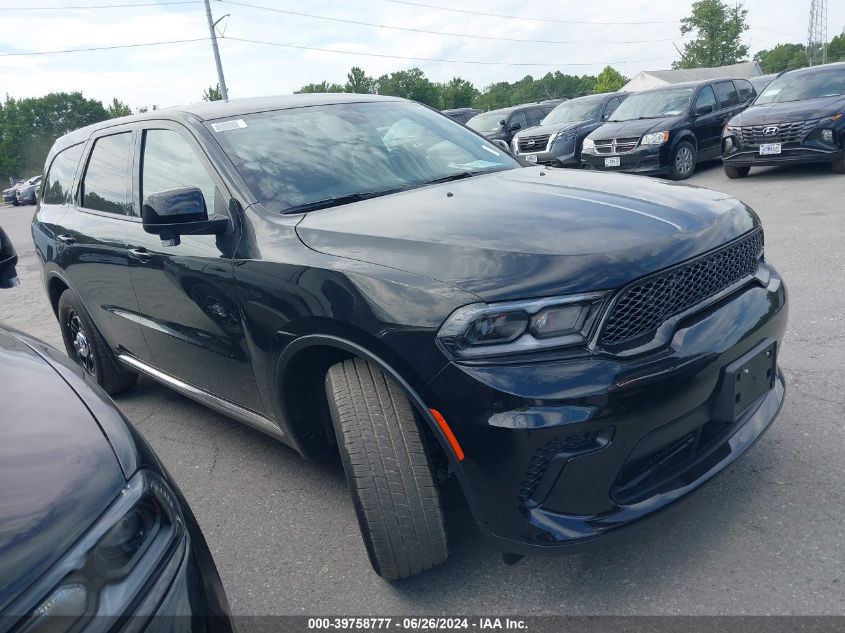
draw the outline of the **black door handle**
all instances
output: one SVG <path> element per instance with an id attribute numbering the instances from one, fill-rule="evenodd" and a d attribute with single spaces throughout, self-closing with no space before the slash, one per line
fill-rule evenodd
<path id="1" fill-rule="evenodd" d="M 142 247 L 138 247 L 140 248 L 130 249 L 129 253 L 132 257 L 140 262 L 145 263 L 151 261 L 151 255 L 146 248 Z"/>
<path id="2" fill-rule="evenodd" d="M 56 236 L 57 241 L 65 245 L 71 245 L 75 243 L 75 238 L 66 234 Z"/>

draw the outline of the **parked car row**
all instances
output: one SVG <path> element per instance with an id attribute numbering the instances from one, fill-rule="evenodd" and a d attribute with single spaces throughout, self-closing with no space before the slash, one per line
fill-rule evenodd
<path id="1" fill-rule="evenodd" d="M 16 182 L 13 186 L 3 191 L 3 202 L 14 206 L 30 204 L 36 204 L 38 197 L 38 192 L 41 184 L 42 176 L 39 174 L 28 179 Z"/>
<path id="2" fill-rule="evenodd" d="M 573 166 L 596 170 L 666 176 L 677 181 L 692 176 L 697 164 L 721 158 L 728 178 L 746 177 L 752 166 L 767 166 L 798 162 L 830 163 L 835 173 L 845 173 L 845 63 L 836 63 L 747 80 L 726 78 L 670 85 L 633 94 L 613 93 L 576 98 L 559 105 L 536 124 L 527 114 L 543 104 L 533 104 L 484 113 L 470 119 L 467 125 L 494 141 L 509 141 L 511 153 L 527 162 L 560 167 Z"/>

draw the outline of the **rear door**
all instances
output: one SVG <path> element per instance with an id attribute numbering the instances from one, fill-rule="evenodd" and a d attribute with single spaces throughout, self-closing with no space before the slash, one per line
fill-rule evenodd
<path id="1" fill-rule="evenodd" d="M 55 226 L 57 256 L 56 260 L 71 287 L 78 294 L 99 331 L 113 349 L 138 354 L 145 353 L 146 347 L 137 322 L 138 305 L 131 287 L 126 241 L 127 230 L 137 221 L 130 194 L 135 131 L 130 125 L 100 131 L 88 141 L 84 151 L 84 166 L 68 209 Z M 58 191 L 53 198 L 55 182 L 47 182 L 43 203 L 58 201 Z"/>
<path id="2" fill-rule="evenodd" d="M 175 122 L 155 121 L 145 123 L 139 135 L 134 193 L 138 206 L 151 194 L 177 187 L 198 187 L 203 193 L 209 214 L 225 215 L 230 218 L 230 227 L 224 235 L 183 235 L 179 246 L 164 245 L 159 236 L 146 233 L 141 224 L 133 225 L 128 236 L 132 282 L 139 305 L 141 326 L 151 354 L 145 361 L 162 371 L 203 390 L 257 412 L 262 410 L 248 352 L 234 285 L 233 260 L 239 234 L 228 207 L 230 198 L 227 190 L 199 144 L 187 129 Z"/>

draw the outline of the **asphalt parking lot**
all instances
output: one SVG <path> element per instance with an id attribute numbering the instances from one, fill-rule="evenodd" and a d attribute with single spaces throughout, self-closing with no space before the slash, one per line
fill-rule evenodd
<path id="1" fill-rule="evenodd" d="M 790 323 L 780 360 L 788 381 L 786 404 L 773 427 L 742 460 L 690 499 L 649 521 L 628 539 L 585 553 L 557 558 L 529 558 L 511 567 L 480 543 L 462 499 L 453 487 L 446 492 L 451 558 L 434 571 L 392 585 L 382 581 L 370 569 L 353 514 L 339 462 L 309 463 L 281 444 L 143 378 L 131 393 L 117 397 L 117 404 L 154 447 L 188 498 L 211 546 L 234 613 L 241 614 L 684 614 L 845 614 L 845 353 L 845 206 L 845 178 L 821 166 L 754 170 L 748 179 L 729 181 L 717 165 L 704 167 L 688 182 L 734 194 L 758 211 L 766 228 L 766 255 L 779 268 L 791 293 Z M 39 270 L 28 231 L 34 207 L 0 206 L 0 221 L 19 250 L 21 287 L 0 294 L 0 322 L 62 347 L 59 330 L 40 283 Z"/>

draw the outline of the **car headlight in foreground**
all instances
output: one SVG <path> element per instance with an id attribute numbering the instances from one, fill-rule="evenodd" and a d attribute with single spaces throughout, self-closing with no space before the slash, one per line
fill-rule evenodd
<path id="1" fill-rule="evenodd" d="M 571 296 L 489 304 L 478 303 L 461 307 L 451 314 L 440 328 L 437 338 L 440 345 L 452 358 L 468 360 L 494 356 L 520 354 L 586 344 L 591 330 L 600 312 L 607 293 L 599 292 Z"/>
<path id="2" fill-rule="evenodd" d="M 595 148 L 595 141 L 589 138 L 586 138 L 583 142 L 582 149 L 585 150 L 591 150 Z"/>
<path id="3" fill-rule="evenodd" d="M 45 596 L 31 609 L 21 629 L 22 633 L 75 630 L 96 615 L 106 629 L 117 620 L 130 613 L 134 616 L 152 615 L 180 567 L 187 548 L 185 521 L 175 494 L 161 476 L 149 470 L 140 470 L 129 482 L 109 509 L 67 555 L 38 582 L 39 589 L 28 594 Z"/>

